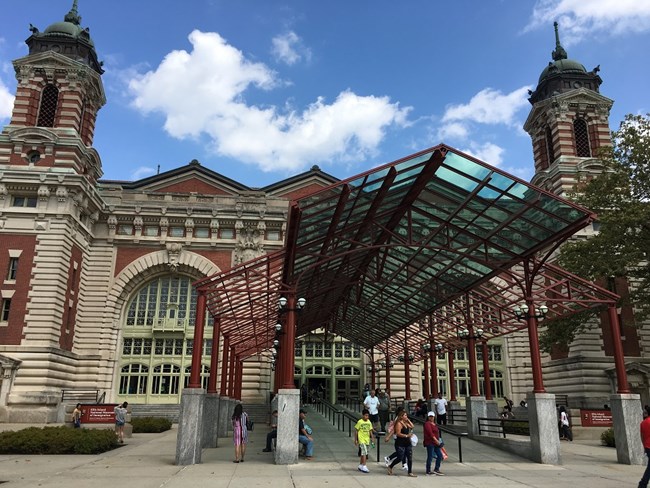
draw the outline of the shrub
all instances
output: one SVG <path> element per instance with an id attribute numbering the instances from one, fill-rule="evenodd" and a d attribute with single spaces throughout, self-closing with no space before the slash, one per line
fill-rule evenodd
<path id="1" fill-rule="evenodd" d="M 530 436 L 529 422 L 515 421 L 509 421 L 507 422 L 503 422 L 503 429 L 505 434 L 517 435 Z"/>
<path id="2" fill-rule="evenodd" d="M 68 427 L 46 427 L 42 428 L 33 427 L 17 431 L 9 431 L 0 433 L 0 454 L 95 454 L 108 451 L 118 447 L 117 439 L 113 430 L 109 429 L 72 429 Z"/>
<path id="3" fill-rule="evenodd" d="M 166 418 L 156 417 L 131 417 L 131 423 L 133 427 L 133 433 L 160 433 L 169 430 L 172 426 L 172 422 Z"/>
<path id="4" fill-rule="evenodd" d="M 601 441 L 602 444 L 609 447 L 615 447 L 615 439 L 614 432 L 613 428 L 609 428 L 609 429 L 603 432 L 602 433 L 600 437 Z"/>

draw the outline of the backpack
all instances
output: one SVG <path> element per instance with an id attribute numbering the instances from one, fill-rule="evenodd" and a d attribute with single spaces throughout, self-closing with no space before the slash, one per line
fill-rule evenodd
<path id="1" fill-rule="evenodd" d="M 394 434 L 394 428 L 395 420 L 391 420 L 388 424 L 387 428 L 387 432 L 390 432 Z"/>

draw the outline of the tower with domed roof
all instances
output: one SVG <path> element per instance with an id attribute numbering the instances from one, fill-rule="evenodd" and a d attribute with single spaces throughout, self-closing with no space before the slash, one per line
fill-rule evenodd
<path id="1" fill-rule="evenodd" d="M 30 25 L 31 34 L 26 41 L 30 54 L 13 62 L 18 82 L 14 106 L 10 123 L 0 134 L 0 165 L 23 166 L 67 172 L 71 171 L 85 176 L 92 185 L 102 176 L 101 162 L 98 154 L 92 147 L 97 113 L 106 101 L 101 77 L 103 73 L 102 64 L 98 59 L 88 28 L 82 28 L 76 0 L 62 22 L 55 22 L 41 32 L 37 27 Z"/>
<path id="2" fill-rule="evenodd" d="M 542 72 L 535 90 L 530 92 L 530 101 L 532 108 L 523 127 L 532 138 L 535 172 L 532 183 L 563 196 L 572 190 L 576 183 L 601 169 L 596 159 L 600 148 L 611 144 L 611 136 L 609 126 L 609 113 L 614 101 L 602 95 L 599 90 L 602 80 L 598 73 L 601 69 L 597 67 L 588 72 L 582 64 L 569 58 L 560 41 L 557 22 L 554 22 L 556 46 L 552 54 L 552 60 Z"/>

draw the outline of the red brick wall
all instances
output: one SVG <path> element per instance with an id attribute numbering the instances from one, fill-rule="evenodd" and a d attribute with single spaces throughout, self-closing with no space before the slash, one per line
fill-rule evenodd
<path id="1" fill-rule="evenodd" d="M 202 256 L 218 266 L 220 270 L 224 271 L 230 269 L 232 265 L 232 253 L 229 251 L 209 251 L 195 250 L 194 252 Z"/>
<path id="2" fill-rule="evenodd" d="M 292 190 L 286 193 L 278 193 L 277 196 L 286 198 L 289 200 L 296 200 L 314 192 L 321 189 L 326 187 L 326 185 L 314 183 L 305 186 L 304 187 Z"/>
<path id="3" fill-rule="evenodd" d="M 23 336 L 23 332 L 28 305 L 28 293 L 31 287 L 31 280 L 36 241 L 36 237 L 31 235 L 9 235 L 1 234 L 0 239 L 0 287 L 4 290 L 15 290 L 11 304 L 10 314 L 7 327 L 0 327 L 0 345 L 19 345 Z M 19 260 L 15 284 L 5 284 L 9 263 L 9 249 L 22 250 Z"/>
<path id="4" fill-rule="evenodd" d="M 162 193 L 196 193 L 206 195 L 230 195 L 232 194 L 198 179 L 193 178 L 188 180 L 170 185 L 165 187 L 156 189 L 155 192 Z"/>
<path id="5" fill-rule="evenodd" d="M 79 296 L 79 287 L 83 256 L 81 249 L 77 246 L 73 246 L 70 258 L 66 291 L 59 342 L 61 348 L 65 350 L 71 351 L 73 347 L 76 318 Z M 73 267 L 75 262 L 77 263 L 77 268 Z"/>

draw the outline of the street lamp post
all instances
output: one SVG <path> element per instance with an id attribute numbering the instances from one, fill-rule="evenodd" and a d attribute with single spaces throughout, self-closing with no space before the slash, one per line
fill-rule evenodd
<path id="1" fill-rule="evenodd" d="M 467 328 L 460 329 L 457 334 L 460 340 L 467 340 L 468 344 L 469 365 L 470 373 L 470 396 L 479 396 L 477 367 L 476 356 L 476 340 L 482 338 L 484 331 L 480 328 L 474 329 L 470 323 Z"/>
<path id="2" fill-rule="evenodd" d="M 513 313 L 518 320 L 526 321 L 528 326 L 528 331 L 530 352 L 533 377 L 533 393 L 545 393 L 543 383 L 538 333 L 538 319 L 544 319 L 548 311 L 548 307 L 544 305 L 539 306 L 537 310 L 531 300 L 521 305 L 516 305 L 513 309 Z"/>

